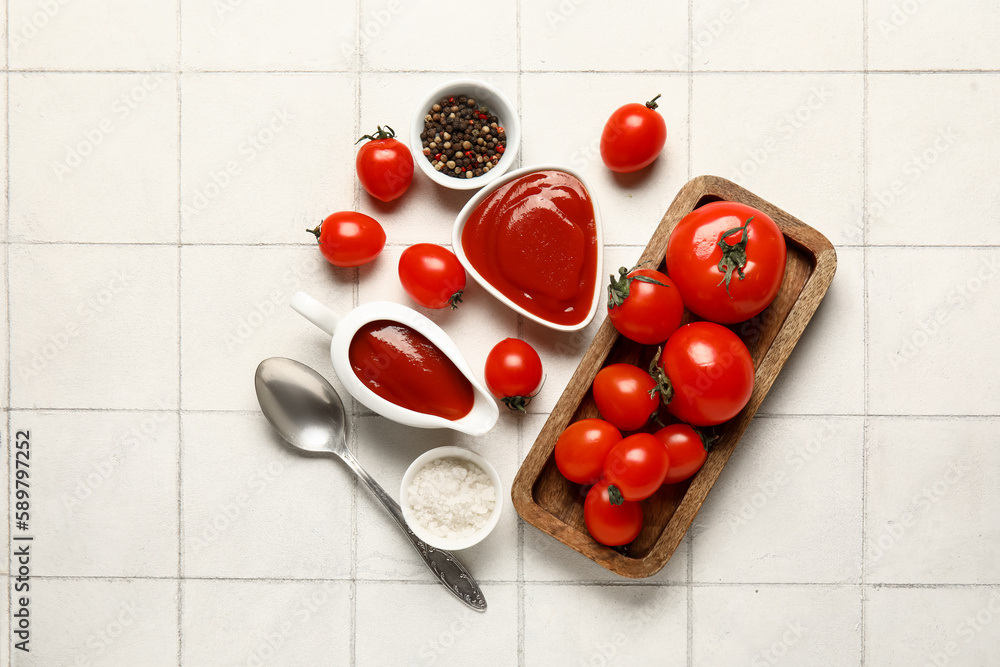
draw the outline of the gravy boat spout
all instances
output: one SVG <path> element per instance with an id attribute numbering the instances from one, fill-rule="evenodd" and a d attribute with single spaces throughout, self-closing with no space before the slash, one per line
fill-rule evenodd
<path id="1" fill-rule="evenodd" d="M 500 414 L 497 403 L 476 378 L 474 373 L 454 342 L 438 325 L 411 308 L 392 302 L 371 302 L 357 307 L 341 318 L 323 304 L 303 292 L 298 292 L 292 296 L 290 303 L 292 308 L 332 337 L 330 351 L 334 371 L 345 388 L 354 398 L 371 410 L 395 422 L 419 428 L 446 428 L 474 436 L 483 435 L 494 426 Z M 473 405 L 469 413 L 459 419 L 450 419 L 409 409 L 388 400 L 372 391 L 355 373 L 349 358 L 350 345 L 359 329 L 371 322 L 387 320 L 406 326 L 423 335 L 450 360 L 471 385 L 474 397 Z M 393 361 L 389 360 L 382 372 L 391 373 Z"/>

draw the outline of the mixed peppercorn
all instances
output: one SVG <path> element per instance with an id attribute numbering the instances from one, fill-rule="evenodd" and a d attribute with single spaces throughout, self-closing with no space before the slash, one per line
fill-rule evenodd
<path id="1" fill-rule="evenodd" d="M 425 117 L 425 129 L 420 133 L 424 155 L 436 170 L 454 178 L 471 178 L 485 174 L 498 164 L 506 148 L 506 134 L 497 116 L 492 114 L 486 106 L 477 106 L 475 99 L 462 95 L 445 97 L 434 104 Z"/>

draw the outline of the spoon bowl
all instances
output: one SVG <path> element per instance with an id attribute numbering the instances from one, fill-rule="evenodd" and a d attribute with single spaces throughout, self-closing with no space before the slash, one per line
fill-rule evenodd
<path id="1" fill-rule="evenodd" d="M 481 590 L 466 568 L 449 552 L 428 545 L 409 529 L 399 504 L 365 471 L 346 445 L 346 414 L 343 403 L 335 389 L 316 371 L 296 361 L 285 358 L 269 358 L 260 363 L 255 374 L 255 389 L 262 412 L 283 438 L 294 447 L 310 453 L 328 452 L 337 456 L 352 469 L 381 503 L 440 582 L 467 605 L 479 611 L 485 611 L 486 603 Z"/>
<path id="2" fill-rule="evenodd" d="M 325 306 L 305 293 L 298 292 L 291 297 L 291 307 L 331 336 L 330 354 L 335 372 L 347 391 L 358 401 L 378 414 L 402 424 L 422 428 L 447 428 L 474 436 L 483 435 L 493 427 L 499 418 L 499 409 L 496 402 L 480 383 L 455 343 L 438 325 L 411 308 L 392 302 L 372 302 L 358 306 L 341 319 Z M 378 395 L 357 377 L 350 363 L 349 354 L 350 345 L 357 331 L 366 324 L 379 320 L 389 320 L 405 325 L 423 335 L 451 360 L 473 387 L 474 401 L 471 411 L 462 418 L 453 420 L 404 408 Z"/>

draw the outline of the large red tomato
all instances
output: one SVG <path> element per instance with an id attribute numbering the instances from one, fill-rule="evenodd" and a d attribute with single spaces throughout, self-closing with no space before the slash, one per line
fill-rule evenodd
<path id="1" fill-rule="evenodd" d="M 709 322 L 693 322 L 679 328 L 665 343 L 653 372 L 660 384 L 660 394 L 669 412 L 682 421 L 695 426 L 710 426 L 729 420 L 741 411 L 750 398 L 754 383 L 754 368 L 751 356 L 746 346 L 738 336 L 721 325 Z"/>
<path id="2" fill-rule="evenodd" d="M 704 319 L 726 324 L 744 321 L 762 312 L 777 295 L 784 277 L 787 251 L 783 234 L 771 218 L 759 210 L 740 203 L 721 201 L 707 204 L 696 209 L 683 218 L 672 231 L 666 251 L 666 270 L 673 279 L 687 308 Z"/>

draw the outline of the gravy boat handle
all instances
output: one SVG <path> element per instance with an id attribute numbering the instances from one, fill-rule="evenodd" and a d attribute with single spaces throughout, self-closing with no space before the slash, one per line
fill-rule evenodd
<path id="1" fill-rule="evenodd" d="M 297 312 L 332 337 L 340 319 L 338 315 L 318 301 L 304 292 L 298 291 L 290 298 L 290 306 Z"/>

